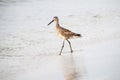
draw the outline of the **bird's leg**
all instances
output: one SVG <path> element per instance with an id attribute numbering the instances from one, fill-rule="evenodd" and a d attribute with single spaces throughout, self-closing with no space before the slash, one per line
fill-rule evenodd
<path id="1" fill-rule="evenodd" d="M 64 39 L 61 50 L 59 54 L 60 56 L 64 47 L 65 40 Z"/>
<path id="2" fill-rule="evenodd" d="M 71 54 L 73 52 L 70 41 L 68 40 L 67 40 L 69 44 L 71 50 Z"/>

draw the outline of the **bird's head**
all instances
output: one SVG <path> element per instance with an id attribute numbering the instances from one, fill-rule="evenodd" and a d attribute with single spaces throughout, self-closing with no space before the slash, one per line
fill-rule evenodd
<path id="1" fill-rule="evenodd" d="M 59 20 L 57 16 L 54 16 L 52 21 L 48 24 L 49 26 L 52 22 L 56 21 L 57 23 Z"/>

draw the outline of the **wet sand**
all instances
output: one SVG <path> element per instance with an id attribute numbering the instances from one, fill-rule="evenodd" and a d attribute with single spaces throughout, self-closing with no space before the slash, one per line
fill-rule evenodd
<path id="1" fill-rule="evenodd" d="M 19 57 L 13 56 L 0 56 L 1 58 L 0 63 L 2 64 L 0 70 L 1 68 L 1 76 L 0 78 L 3 80 L 27 80 L 25 79 L 34 80 L 56 80 L 100 80 L 98 79 L 103 80 L 105 79 L 110 80 L 117 80 L 120 78 L 119 75 L 120 70 L 119 59 L 120 55 L 119 52 L 120 50 L 118 49 L 120 44 L 120 40 L 115 40 L 115 42 L 111 41 L 107 42 L 108 43 L 103 43 L 99 45 L 95 45 L 87 49 L 84 49 L 84 51 L 81 51 L 75 52 L 72 54 L 67 53 L 62 55 L 63 56 L 54 55 L 50 55 L 42 56 L 44 55 L 39 56 L 33 55 L 35 56 L 17 56 Z"/>

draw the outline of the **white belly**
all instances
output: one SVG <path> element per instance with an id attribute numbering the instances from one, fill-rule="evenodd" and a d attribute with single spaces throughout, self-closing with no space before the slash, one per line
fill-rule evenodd
<path id="1" fill-rule="evenodd" d="M 65 40 L 66 39 L 61 33 L 57 31 L 57 36 L 60 37 L 60 38 Z"/>

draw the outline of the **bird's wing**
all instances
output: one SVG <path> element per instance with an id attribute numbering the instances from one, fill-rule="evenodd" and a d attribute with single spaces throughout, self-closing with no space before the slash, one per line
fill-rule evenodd
<path id="1" fill-rule="evenodd" d="M 61 27 L 61 33 L 65 35 L 71 35 L 71 36 L 75 34 L 75 33 L 65 28 Z"/>
<path id="2" fill-rule="evenodd" d="M 60 27 L 62 32 L 73 32 L 65 28 L 61 27 Z"/>

